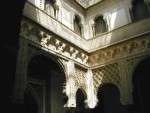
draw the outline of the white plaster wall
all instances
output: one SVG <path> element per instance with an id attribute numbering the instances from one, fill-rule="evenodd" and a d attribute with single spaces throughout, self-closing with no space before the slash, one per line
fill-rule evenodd
<path id="1" fill-rule="evenodd" d="M 129 16 L 130 16 L 129 13 L 129 7 L 127 7 L 128 4 L 124 1 L 126 0 L 108 0 L 100 2 L 97 6 L 89 8 L 90 9 L 87 9 L 86 13 L 85 26 L 86 30 L 85 31 L 85 38 L 88 39 L 93 38 L 93 32 L 91 26 L 92 28 L 92 24 L 94 24 L 94 21 L 95 17 L 102 16 L 104 17 L 104 19 L 106 22 L 108 29 L 108 31 L 110 31 L 114 29 L 118 28 L 127 24 L 131 22 L 131 20 Z"/>
<path id="2" fill-rule="evenodd" d="M 108 19 L 107 19 L 109 27 L 109 31 L 120 27 L 125 25 L 129 22 L 127 22 L 127 18 L 125 10 L 125 8 L 120 8 L 122 9 L 119 9 L 112 13 L 109 13 L 107 16 Z"/>
<path id="3" fill-rule="evenodd" d="M 74 31 L 74 21 L 73 23 L 75 15 L 78 15 L 80 17 L 82 26 L 83 26 L 83 30 L 84 29 L 84 25 L 85 21 L 84 13 L 79 10 L 76 10 L 74 7 L 76 6 L 72 7 L 72 4 L 65 3 L 63 0 L 60 2 L 59 3 L 59 15 L 58 20 L 61 22 L 70 29 Z M 83 35 L 84 37 L 84 33 L 83 31 Z"/>

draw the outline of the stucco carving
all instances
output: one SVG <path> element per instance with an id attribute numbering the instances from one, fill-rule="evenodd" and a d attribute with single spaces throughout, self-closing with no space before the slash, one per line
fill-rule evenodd
<path id="1" fill-rule="evenodd" d="M 120 90 L 121 87 L 120 76 L 118 63 L 113 63 L 115 64 L 105 65 L 107 66 L 102 66 L 98 68 L 92 69 L 93 77 L 93 78 L 94 84 L 93 82 L 95 89 L 95 94 L 97 94 L 98 87 L 103 83 L 112 83 L 116 85 Z"/>
<path id="2" fill-rule="evenodd" d="M 76 84 L 79 89 L 80 87 L 84 89 L 86 91 L 87 91 L 86 80 L 86 72 L 87 70 L 81 67 L 77 66 L 75 66 L 75 74 Z"/>
<path id="3" fill-rule="evenodd" d="M 68 101 L 66 105 L 64 106 L 67 107 L 76 107 L 76 90 L 77 90 L 75 78 L 75 69 L 74 62 L 70 60 L 70 61 L 67 62 L 67 74 L 68 72 L 67 76 L 68 75 L 66 83 L 66 94 L 68 97 Z"/>
<path id="4" fill-rule="evenodd" d="M 25 35 L 26 38 L 42 47 L 43 49 L 47 49 L 48 51 L 53 53 L 57 53 L 61 55 L 72 59 L 83 64 L 87 65 L 87 61 L 88 57 L 87 53 L 82 50 L 79 49 L 74 46 L 71 46 L 73 45 L 69 43 L 60 39 L 59 37 L 55 36 L 54 36 L 43 31 L 39 28 L 33 25 L 31 25 L 26 22 L 22 22 L 22 27 L 20 35 Z"/>
<path id="5" fill-rule="evenodd" d="M 149 36 L 143 36 L 142 38 L 136 39 L 122 43 L 114 45 L 114 46 L 98 50 L 98 51 L 92 53 L 89 57 L 89 64 L 94 66 L 95 65 L 99 65 L 101 64 L 110 62 L 115 61 L 118 59 L 125 58 L 140 54 L 148 54 L 149 51 L 150 53 L 150 43 Z"/>

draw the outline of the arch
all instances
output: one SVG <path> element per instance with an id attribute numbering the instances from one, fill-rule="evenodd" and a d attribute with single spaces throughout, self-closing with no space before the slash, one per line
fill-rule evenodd
<path id="1" fill-rule="evenodd" d="M 44 103 L 45 101 L 45 108 L 43 109 L 48 109 L 48 112 L 54 113 L 56 112 L 60 112 L 64 113 L 65 112 L 63 107 L 64 105 L 64 97 L 65 99 L 63 92 L 63 85 L 65 81 L 65 77 L 61 66 L 59 63 L 57 58 L 53 58 L 53 56 L 49 55 L 47 55 L 40 53 L 41 54 L 37 53 L 31 56 L 29 61 L 28 62 L 28 66 L 27 77 L 35 78 L 35 80 L 43 80 L 45 83 L 44 87 L 43 85 L 39 86 L 43 88 L 41 89 L 45 89 L 44 90 L 40 96 L 40 98 L 44 98 L 43 101 Z M 36 85 L 37 85 L 36 81 L 35 84 Z M 50 109 L 49 107 L 50 105 Z"/>
<path id="2" fill-rule="evenodd" d="M 132 9 L 133 21 L 138 21 L 142 19 L 146 18 L 150 16 L 150 11 L 149 6 L 150 4 L 149 3 L 145 3 L 144 0 L 132 0 L 132 7 L 133 5 Z"/>
<path id="3" fill-rule="evenodd" d="M 54 2 L 54 0 L 45 0 L 44 9 L 45 12 L 49 15 L 53 17 L 56 17 L 56 11 L 54 7 L 55 0 Z"/>
<path id="4" fill-rule="evenodd" d="M 76 108 L 75 112 L 77 113 L 81 113 L 84 112 L 84 111 L 86 107 L 85 99 L 86 100 L 87 99 L 86 95 L 86 91 L 85 93 L 84 89 L 80 88 L 78 88 L 76 94 Z"/>
<path id="5" fill-rule="evenodd" d="M 80 35 L 82 35 L 81 26 L 81 20 L 80 15 L 79 17 L 76 13 L 75 15 L 74 22 L 74 31 Z"/>
<path id="6" fill-rule="evenodd" d="M 150 66 L 150 59 L 149 57 L 143 60 L 138 64 L 134 70 L 132 77 L 133 93 L 132 91 L 133 102 L 133 106 L 132 110 L 137 111 L 141 111 L 150 112 L 149 104 L 150 96 L 149 96 L 150 94 L 148 90 L 149 88 L 150 90 L 150 84 L 149 80 L 150 80 L 149 74 L 150 76 L 150 71 L 148 67 Z"/>
<path id="7" fill-rule="evenodd" d="M 94 112 L 96 113 L 100 112 L 107 113 L 125 113 L 125 110 L 122 105 L 120 101 L 120 92 L 118 88 L 115 84 L 111 83 L 104 83 L 100 85 L 98 89 L 97 94 L 98 101 L 97 105 L 94 109 Z"/>
<path id="8" fill-rule="evenodd" d="M 96 37 L 97 35 L 98 37 L 98 35 L 103 33 L 106 32 L 107 32 L 107 26 L 105 20 L 104 20 L 102 15 L 98 16 L 96 16 L 94 20 L 95 21 L 95 25 L 93 29 L 96 29 L 94 31 L 96 32 L 94 33 Z"/>
<path id="9" fill-rule="evenodd" d="M 41 52 L 37 52 L 31 55 L 27 60 L 27 65 L 29 65 L 29 64 L 33 58 L 35 58 L 37 56 L 44 56 L 48 58 L 46 59 L 49 59 L 58 66 L 58 70 L 59 68 L 62 75 L 63 74 L 65 76 L 64 68 L 65 70 L 65 68 L 63 64 L 58 58 L 53 56 L 52 54 L 49 54 L 43 51 L 44 52 L 39 51 Z"/>
<path id="10" fill-rule="evenodd" d="M 115 96 L 120 99 L 120 91 L 117 85 L 113 84 L 115 83 L 107 82 L 109 83 L 103 83 L 98 87 L 97 94 L 97 98 L 100 99 L 99 95 L 100 96 L 102 95 L 100 93 L 102 92 L 103 94 L 103 91 L 107 88 L 112 88 L 111 91 L 113 88 L 114 93 L 116 93 L 116 95 L 111 95 L 114 96 Z"/>

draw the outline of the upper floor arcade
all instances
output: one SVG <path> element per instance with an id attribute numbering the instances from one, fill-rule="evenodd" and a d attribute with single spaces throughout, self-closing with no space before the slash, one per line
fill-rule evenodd
<path id="1" fill-rule="evenodd" d="M 25 5 L 23 12 L 23 16 L 28 20 L 32 20 L 32 23 L 28 29 L 32 30 L 31 28 L 35 27 L 40 30 L 38 25 L 47 30 L 44 34 L 49 34 L 50 32 L 56 35 L 54 40 L 40 43 L 40 44 L 45 43 L 52 43 L 56 46 L 56 50 L 63 47 L 65 51 L 69 51 L 69 54 L 76 54 L 76 57 L 80 57 L 85 63 L 84 58 L 86 61 L 88 56 L 93 53 L 104 48 L 130 40 L 134 39 L 134 38 L 143 36 L 149 33 L 150 28 L 149 21 L 150 19 L 149 1 L 139 0 L 110 0 L 104 0 L 86 9 L 82 7 L 76 2 L 71 0 L 67 0 L 64 2 L 61 0 L 39 0 L 39 2 L 35 2 L 35 0 L 28 0 Z M 22 20 L 22 26 L 24 30 L 25 24 L 29 22 Z M 136 14 L 136 8 L 142 12 Z M 33 22 L 36 24 L 32 26 Z M 35 40 L 30 39 L 34 42 Z M 64 44 L 66 46 L 61 46 Z M 43 34 L 43 30 L 41 33 Z M 38 34 L 40 35 L 40 31 Z"/>

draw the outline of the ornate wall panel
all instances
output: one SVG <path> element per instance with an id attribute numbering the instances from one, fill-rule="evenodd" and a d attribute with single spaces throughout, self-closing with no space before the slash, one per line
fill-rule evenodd
<path id="1" fill-rule="evenodd" d="M 121 98 L 120 99 L 121 103 L 125 105 L 128 104 L 132 104 L 132 100 L 131 91 L 129 77 L 129 71 L 130 67 L 128 70 L 128 67 L 127 60 L 125 59 L 118 61 L 120 74 L 120 79 L 121 87 L 120 92 Z"/>
<path id="2" fill-rule="evenodd" d="M 97 68 L 96 68 L 92 70 L 93 74 L 93 76 L 94 84 L 93 82 L 95 89 L 95 94 L 97 94 L 97 91 L 101 84 L 108 83 L 112 83 L 116 85 L 119 89 L 120 91 L 121 85 L 119 71 L 119 67 L 118 63 L 113 63 L 115 64 L 111 64 Z"/>
<path id="3" fill-rule="evenodd" d="M 24 37 L 31 41 L 31 42 L 35 44 L 33 45 L 38 45 L 41 49 L 45 50 L 53 54 L 64 57 L 74 60 L 77 62 L 81 63 L 85 65 L 87 65 L 87 62 L 88 56 L 87 52 L 84 51 L 80 49 L 74 45 L 62 39 L 58 36 L 54 35 L 54 34 L 49 32 L 49 33 L 44 30 L 41 28 L 37 27 L 37 26 L 25 21 L 22 21 L 22 24 L 21 31 L 20 35 L 24 35 Z"/>
<path id="4" fill-rule="evenodd" d="M 89 57 L 89 65 L 94 66 L 107 63 L 116 61 L 117 60 L 125 58 L 137 56 L 142 55 L 146 54 L 145 55 L 150 53 L 150 42 L 149 35 L 143 35 L 143 36 L 133 39 L 132 40 L 123 42 L 112 46 L 101 49 L 96 51 L 92 53 L 91 54 Z"/>
<path id="5" fill-rule="evenodd" d="M 127 86 L 129 90 L 124 90 L 127 92 L 128 91 L 130 98 L 130 103 L 134 102 L 133 101 L 132 98 L 133 100 L 132 96 L 133 88 L 132 79 L 135 68 L 137 67 L 139 63 L 141 63 L 144 59 L 149 58 L 150 58 L 150 54 L 146 55 L 136 57 L 129 59 L 126 61 L 128 73 L 127 72 L 128 76 L 127 74 L 128 79 L 126 80 L 128 80 L 127 84 L 123 84 L 126 85 L 127 85 Z"/>
<path id="6" fill-rule="evenodd" d="M 86 75 L 87 69 L 81 68 L 83 67 L 75 66 L 75 74 L 76 84 L 78 88 L 82 88 L 86 91 L 85 92 L 87 91 L 86 80 Z"/>

